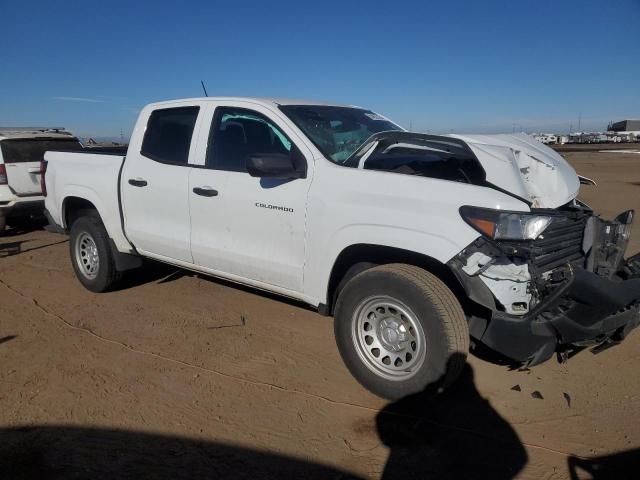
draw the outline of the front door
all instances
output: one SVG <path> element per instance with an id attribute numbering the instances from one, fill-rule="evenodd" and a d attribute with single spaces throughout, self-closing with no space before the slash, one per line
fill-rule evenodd
<path id="1" fill-rule="evenodd" d="M 305 224 L 307 197 L 312 174 L 311 155 L 299 141 L 300 147 L 294 144 L 295 133 L 278 121 L 277 114 L 264 107 L 249 103 L 237 102 L 218 106 L 214 109 L 204 168 L 192 169 L 189 183 L 192 230 L 191 243 L 194 264 L 243 279 L 271 285 L 298 292 L 302 290 L 305 249 Z M 306 178 L 279 180 L 251 177 L 246 166 L 249 155 L 274 154 L 300 155 L 301 161 L 308 163 Z"/>

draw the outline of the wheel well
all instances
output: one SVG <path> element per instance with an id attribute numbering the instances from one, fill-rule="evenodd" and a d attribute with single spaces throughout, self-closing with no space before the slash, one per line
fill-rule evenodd
<path id="1" fill-rule="evenodd" d="M 393 263 L 402 263 L 417 266 L 426 270 L 435 275 L 447 285 L 458 299 L 466 313 L 469 302 L 463 288 L 448 267 L 439 261 L 429 256 L 411 251 L 393 247 L 367 244 L 357 244 L 348 247 L 341 252 L 334 264 L 330 277 L 327 295 L 328 303 L 326 313 L 333 314 L 336 301 L 341 290 L 348 281 L 356 275 L 370 268 L 381 265 Z"/>
<path id="2" fill-rule="evenodd" d="M 74 222 L 88 211 L 92 210 L 97 212 L 97 208 L 88 200 L 78 197 L 68 197 L 64 200 L 63 207 L 64 223 L 66 230 L 69 230 Z"/>

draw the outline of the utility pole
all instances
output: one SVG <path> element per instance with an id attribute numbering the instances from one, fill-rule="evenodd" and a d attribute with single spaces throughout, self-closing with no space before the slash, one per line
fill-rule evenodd
<path id="1" fill-rule="evenodd" d="M 578 131 L 581 132 L 581 112 L 579 113 L 578 124 Z"/>

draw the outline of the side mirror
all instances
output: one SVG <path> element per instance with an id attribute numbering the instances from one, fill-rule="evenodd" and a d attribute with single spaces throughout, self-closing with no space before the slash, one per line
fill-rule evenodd
<path id="1" fill-rule="evenodd" d="M 306 178 L 306 164 L 303 158 L 300 162 L 296 157 L 297 152 L 293 151 L 289 154 L 277 153 L 261 153 L 250 155 L 247 161 L 247 170 L 250 175 L 254 177 L 266 178 L 283 179 Z"/>

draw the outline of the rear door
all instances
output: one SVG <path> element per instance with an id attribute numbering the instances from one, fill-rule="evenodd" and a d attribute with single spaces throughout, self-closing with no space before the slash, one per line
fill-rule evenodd
<path id="1" fill-rule="evenodd" d="M 191 263 L 189 200 L 188 191 L 191 149 L 195 148 L 200 105 L 188 102 L 183 102 L 165 107 L 157 107 L 141 117 L 141 121 L 136 127 L 125 161 L 120 182 L 126 235 L 139 251 L 149 256 Z"/>
<path id="2" fill-rule="evenodd" d="M 7 173 L 8 183 L 11 189 L 20 197 L 42 195 L 40 180 L 40 163 L 44 158 L 44 152 L 49 150 L 66 151 L 81 151 L 82 147 L 78 140 L 73 138 L 65 139 L 59 139 L 47 137 L 22 139 L 6 139 L 0 142 L 0 148 Z"/>

